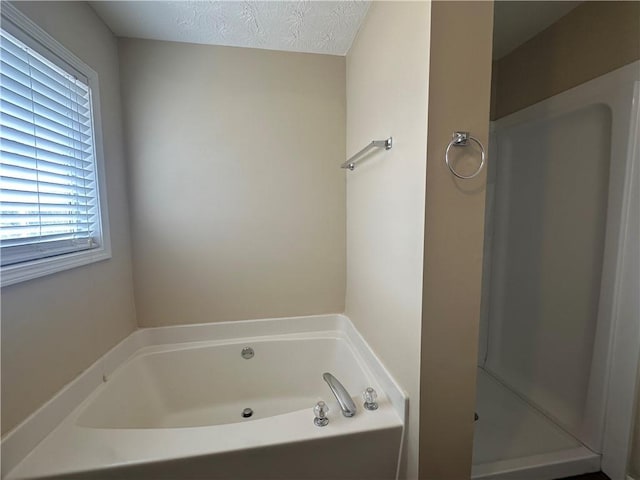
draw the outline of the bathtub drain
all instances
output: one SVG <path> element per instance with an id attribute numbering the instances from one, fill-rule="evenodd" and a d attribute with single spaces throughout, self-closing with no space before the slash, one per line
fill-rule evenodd
<path id="1" fill-rule="evenodd" d="M 248 418 L 252 416 L 253 414 L 253 410 L 250 408 L 244 408 L 241 414 L 243 418 Z"/>

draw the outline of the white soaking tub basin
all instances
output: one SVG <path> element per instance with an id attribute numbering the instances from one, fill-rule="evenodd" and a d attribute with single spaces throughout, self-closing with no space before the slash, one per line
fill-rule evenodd
<path id="1" fill-rule="evenodd" d="M 344 316 L 324 316 L 146 329 L 134 333 L 99 362 L 66 389 L 72 390 L 88 376 L 102 372 L 89 394 L 69 407 L 69 399 L 54 398 L 39 414 L 45 417 L 65 406 L 70 412 L 21 462 L 17 451 L 35 427 L 23 424 L 3 442 L 3 464 L 11 463 L 2 476 L 8 479 L 62 478 L 92 479 L 285 478 L 388 478 L 396 478 L 401 447 L 406 399 Z M 344 385 L 358 406 L 355 417 L 345 418 L 321 374 L 329 371 Z M 328 403 L 330 423 L 324 427 L 314 426 L 312 409 L 320 399 Z M 373 412 L 363 408 L 361 394 L 368 385 L 377 389 L 379 408 Z M 241 353 L 246 346 L 253 350 L 253 357 L 245 360 Z M 241 413 L 249 407 L 253 413 L 245 419 Z M 59 396 L 73 396 L 63 390 Z"/>
<path id="2" fill-rule="evenodd" d="M 319 399 L 333 400 L 322 377 L 324 371 L 332 372 L 354 395 L 359 394 L 367 387 L 370 380 L 360 368 L 347 342 L 343 339 L 335 337 L 298 338 L 274 340 L 266 339 L 221 345 L 185 346 L 152 349 L 133 358 L 110 380 L 100 390 L 78 419 L 77 424 L 84 427 L 103 428 L 161 428 L 194 427 L 238 423 L 280 415 L 300 410 L 311 410 Z M 248 345 L 256 354 L 252 359 L 242 359 L 241 350 Z M 251 408 L 254 414 L 247 419 L 240 416 L 244 408 Z"/>

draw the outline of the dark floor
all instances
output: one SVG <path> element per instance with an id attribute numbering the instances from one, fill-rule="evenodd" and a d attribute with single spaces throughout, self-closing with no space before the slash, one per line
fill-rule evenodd
<path id="1" fill-rule="evenodd" d="M 575 476 L 571 477 L 567 477 L 563 479 L 558 479 L 561 480 L 610 480 L 610 478 L 605 474 L 601 472 L 595 472 L 597 473 L 593 473 Z"/>

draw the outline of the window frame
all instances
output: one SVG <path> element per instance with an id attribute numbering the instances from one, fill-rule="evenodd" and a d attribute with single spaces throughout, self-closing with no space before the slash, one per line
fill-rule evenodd
<path id="1" fill-rule="evenodd" d="M 9 2 L 3 2 L 0 18 L 0 27 L 51 62 L 72 75 L 74 70 L 87 78 L 90 94 L 92 113 L 92 126 L 94 146 L 95 172 L 97 179 L 97 203 L 100 237 L 99 246 L 93 248 L 0 267 L 0 285 L 3 287 L 112 258 L 110 235 L 103 142 L 98 74 L 94 70 L 27 17 Z"/>

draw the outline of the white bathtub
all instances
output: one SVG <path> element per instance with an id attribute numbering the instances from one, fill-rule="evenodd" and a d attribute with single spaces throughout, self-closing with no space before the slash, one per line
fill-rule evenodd
<path id="1" fill-rule="evenodd" d="M 3 441 L 3 479 L 64 478 L 137 479 L 238 478 L 353 478 L 396 478 L 402 440 L 406 398 L 344 316 L 321 316 L 147 329 L 139 330 L 120 344 Z M 321 374 L 326 371 L 333 373 L 350 392 L 358 408 L 356 416 L 346 419 Z M 328 403 L 330 423 L 325 427 L 314 426 L 312 408 L 320 399 Z M 362 407 L 361 392 L 370 385 L 378 392 L 379 409 L 370 412 Z M 256 352 L 252 359 L 243 359 L 240 351 L 248 345 Z M 249 418 L 243 418 L 240 412 L 249 407 L 255 413 Z M 46 424 L 55 428 L 45 433 Z"/>

